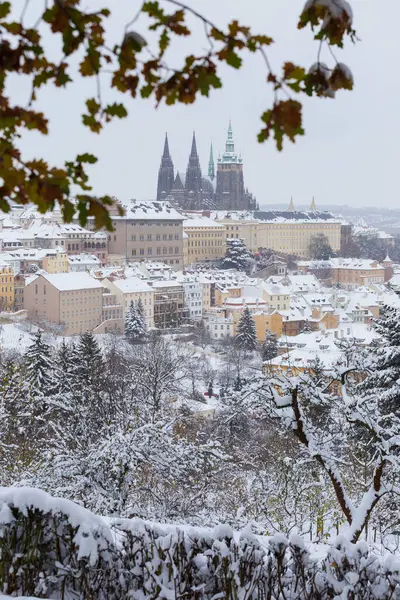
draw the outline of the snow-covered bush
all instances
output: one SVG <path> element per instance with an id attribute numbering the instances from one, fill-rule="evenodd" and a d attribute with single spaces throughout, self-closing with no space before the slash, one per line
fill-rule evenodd
<path id="1" fill-rule="evenodd" d="M 153 524 L 139 519 L 103 519 L 69 501 L 51 497 L 42 491 L 28 488 L 1 488 L 0 493 L 0 589 L 5 593 L 16 595 L 28 594 L 51 599 L 78 598 L 99 600 L 171 598 L 249 600 L 292 598 L 318 600 L 357 598 L 371 600 L 400 597 L 400 560 L 392 556 L 382 557 L 370 551 L 364 542 L 353 544 L 340 537 L 334 545 L 307 548 L 300 536 L 292 536 L 289 540 L 280 534 L 269 538 L 255 537 L 248 528 L 237 534 L 230 527 L 221 525 L 212 530 Z"/>

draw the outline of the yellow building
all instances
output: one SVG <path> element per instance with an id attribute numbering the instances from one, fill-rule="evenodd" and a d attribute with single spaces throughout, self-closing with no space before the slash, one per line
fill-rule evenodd
<path id="1" fill-rule="evenodd" d="M 187 218 L 183 223 L 183 230 L 187 237 L 184 237 L 184 258 L 187 262 L 184 264 L 189 265 L 201 261 L 215 260 L 225 256 L 226 250 L 226 231 L 224 226 L 207 217 L 199 217 Z"/>
<path id="2" fill-rule="evenodd" d="M 286 218 L 283 212 L 281 217 L 272 212 L 261 212 L 259 218 L 250 217 L 246 214 L 234 213 L 229 216 L 223 216 L 217 215 L 216 220 L 226 227 L 226 238 L 235 238 L 242 239 L 249 250 L 254 252 L 261 248 L 270 248 L 277 252 L 305 257 L 309 257 L 309 246 L 313 237 L 322 234 L 326 236 L 333 251 L 339 251 L 341 244 L 341 234 L 342 222 L 333 218 L 324 218 L 320 212 L 321 218 L 301 212 L 290 212 L 291 218 Z"/>
<path id="3" fill-rule="evenodd" d="M 14 302 L 15 295 L 14 284 L 14 270 L 8 265 L 4 264 L 0 266 L 0 310 L 7 310 L 14 306 Z"/>
<path id="4" fill-rule="evenodd" d="M 255 252 L 261 247 L 258 236 L 259 228 L 259 221 L 251 218 L 247 219 L 242 219 L 235 216 L 228 216 L 217 218 L 217 222 L 221 224 L 225 227 L 227 239 L 242 239 L 246 246 L 250 251 Z"/>
<path id="5" fill-rule="evenodd" d="M 68 262 L 68 257 L 66 252 L 62 249 L 56 249 L 54 250 L 50 250 L 46 252 L 41 261 L 41 268 L 45 270 L 46 272 L 51 274 L 60 273 L 65 273 L 69 271 Z"/>

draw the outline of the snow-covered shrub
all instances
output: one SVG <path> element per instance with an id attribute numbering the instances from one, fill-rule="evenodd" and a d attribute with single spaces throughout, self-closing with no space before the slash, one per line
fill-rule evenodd
<path id="1" fill-rule="evenodd" d="M 56 600 L 80 598 L 99 600 L 171 598 L 249 600 L 296 598 L 300 600 L 358 598 L 363 600 L 400 598 L 400 560 L 393 556 L 381 557 L 370 551 L 364 542 L 353 544 L 340 537 L 334 545 L 307 548 L 302 537 L 293 536 L 289 539 L 281 535 L 266 538 L 254 536 L 247 528 L 237 534 L 229 526 L 221 525 L 212 530 L 154 524 L 137 519 L 103 519 L 69 501 L 51 497 L 42 491 L 29 488 L 1 488 L 0 496 L 0 590 L 11 595 L 31 594 Z"/>

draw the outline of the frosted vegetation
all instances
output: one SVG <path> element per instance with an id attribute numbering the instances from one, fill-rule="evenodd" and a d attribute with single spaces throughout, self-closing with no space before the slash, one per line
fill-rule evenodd
<path id="1" fill-rule="evenodd" d="M 235 340 L 227 340 L 219 350 L 205 341 L 181 342 L 143 330 L 139 307 L 131 307 L 124 338 L 113 338 L 101 346 L 90 332 L 54 348 L 40 331 L 33 333 L 31 343 L 23 352 L 3 350 L 0 363 L 1 407 L 1 437 L 0 472 L 4 487 L 0 494 L 1 551 L 0 588 L 4 593 L 54 598 L 155 598 L 159 592 L 161 598 L 395 598 L 399 594 L 398 523 L 400 416 L 400 309 L 385 307 L 377 328 L 385 344 L 363 350 L 349 342 L 341 342 L 342 358 L 328 378 L 318 359 L 296 374 L 274 375 L 270 362 L 277 350 L 275 337 L 268 331 L 263 345 L 257 344 L 251 315 L 244 314 Z M 267 363 L 261 373 L 262 357 Z"/>

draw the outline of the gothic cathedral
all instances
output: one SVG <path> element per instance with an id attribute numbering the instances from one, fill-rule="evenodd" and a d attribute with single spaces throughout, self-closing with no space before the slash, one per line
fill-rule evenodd
<path id="1" fill-rule="evenodd" d="M 165 138 L 164 149 L 159 170 L 157 190 L 157 200 L 167 199 L 186 210 L 254 210 L 258 208 L 255 197 L 244 188 L 243 163 L 241 156 L 235 152 L 235 148 L 232 128 L 230 122 L 228 130 L 224 153 L 218 157 L 216 173 L 212 145 L 211 146 L 208 167 L 208 177 L 203 177 L 197 150 L 196 138 L 194 133 L 185 176 L 177 171 L 174 176 L 174 166 L 170 153 L 167 134 Z"/>

